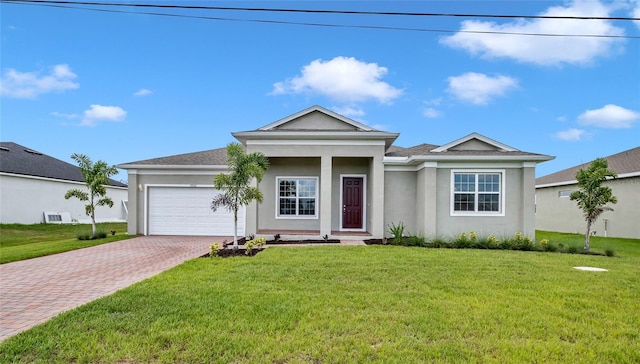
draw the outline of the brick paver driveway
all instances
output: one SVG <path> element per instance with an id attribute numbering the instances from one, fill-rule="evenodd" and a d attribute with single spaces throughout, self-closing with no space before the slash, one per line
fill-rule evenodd
<path id="1" fill-rule="evenodd" d="M 211 244 L 230 238 L 220 237 L 184 237 L 146 236 L 34 259 L 0 265 L 0 341 L 45 321 L 58 314 L 109 294 L 175 266 L 187 260 L 206 254 Z"/>

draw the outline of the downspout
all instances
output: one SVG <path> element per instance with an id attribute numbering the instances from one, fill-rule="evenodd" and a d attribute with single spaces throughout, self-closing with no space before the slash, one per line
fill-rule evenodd
<path id="1" fill-rule="evenodd" d="M 607 237 L 607 227 L 608 219 L 604 219 L 604 237 Z"/>

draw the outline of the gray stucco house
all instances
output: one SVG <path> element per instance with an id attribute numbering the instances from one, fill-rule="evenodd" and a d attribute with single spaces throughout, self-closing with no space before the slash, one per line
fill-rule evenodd
<path id="1" fill-rule="evenodd" d="M 270 167 L 259 186 L 264 195 L 264 203 L 248 205 L 240 216 L 240 234 L 303 236 L 310 238 L 330 237 L 344 239 L 383 238 L 390 223 L 404 223 L 408 233 L 426 236 L 446 236 L 472 230 L 480 234 L 510 235 L 518 231 L 532 237 L 535 231 L 534 200 L 535 164 L 554 158 L 546 155 L 524 152 L 476 133 L 471 134 L 441 146 L 426 144 L 405 148 L 392 145 L 400 134 L 377 130 L 318 106 L 314 106 L 255 130 L 231 133 L 246 148 L 247 152 L 262 152 L 270 159 Z M 217 193 L 212 186 L 213 175 L 226 171 L 226 149 L 220 148 L 211 150 L 127 163 L 117 166 L 129 172 L 129 234 L 212 235 L 232 235 L 232 217 L 224 209 L 214 213 L 209 208 L 212 197 Z"/>
<path id="2" fill-rule="evenodd" d="M 592 228 L 596 235 L 601 236 L 633 238 L 640 239 L 640 147 L 636 147 L 604 158 L 608 161 L 608 167 L 618 175 L 616 179 L 604 183 L 612 189 L 613 195 L 617 197 L 618 203 L 608 205 L 615 210 L 604 212 L 596 222 Z M 590 162 L 556 172 L 536 179 L 536 228 L 542 230 L 585 234 L 586 224 L 582 211 L 577 207 L 576 201 L 571 201 L 569 197 L 571 193 L 579 188 L 576 179 L 576 174 L 580 169 L 588 168 Z"/>
<path id="3" fill-rule="evenodd" d="M 87 189 L 79 167 L 32 149 L 13 142 L 0 142 L 0 223 L 11 223 L 32 224 L 45 222 L 50 223 L 69 223 L 73 222 L 90 223 L 90 218 L 85 215 L 85 203 L 74 198 L 67 200 L 63 197 L 70 188 Z M 114 204 L 113 209 L 102 205 L 96 208 L 96 220 L 100 222 L 115 221 L 122 222 L 127 220 L 127 185 L 111 179 L 107 190 L 107 196 L 113 199 Z"/>

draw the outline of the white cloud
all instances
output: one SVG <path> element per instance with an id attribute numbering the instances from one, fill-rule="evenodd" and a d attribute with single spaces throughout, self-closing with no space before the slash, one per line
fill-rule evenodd
<path id="1" fill-rule="evenodd" d="M 58 91 L 61 92 L 70 89 L 75 89 L 79 88 L 79 84 L 73 81 L 78 76 L 65 64 L 60 64 L 53 67 L 48 75 L 41 75 L 37 72 L 20 72 L 12 68 L 6 69 L 2 77 L 0 87 L 0 94 L 14 98 L 35 98 L 40 94 Z"/>
<path id="2" fill-rule="evenodd" d="M 120 107 L 116 106 L 105 106 L 97 104 L 92 104 L 89 109 L 84 111 L 84 116 L 83 120 L 80 125 L 85 126 L 93 126 L 99 121 L 109 121 L 116 122 L 124 120 L 126 116 L 127 112 Z"/>
<path id="3" fill-rule="evenodd" d="M 442 114 L 442 112 L 434 108 L 425 108 L 423 111 L 423 116 L 425 116 L 427 118 L 437 118 L 441 116 Z"/>
<path id="4" fill-rule="evenodd" d="M 463 101 L 478 105 L 486 105 L 492 98 L 503 95 L 508 91 L 518 87 L 518 80 L 507 76 L 499 75 L 495 77 L 491 77 L 481 73 L 468 72 L 459 76 L 448 77 L 449 85 L 446 91 Z"/>
<path id="5" fill-rule="evenodd" d="M 593 110 L 588 110 L 578 116 L 578 120 L 579 124 L 599 127 L 604 128 L 612 128 L 616 129 L 625 128 L 630 128 L 632 124 L 640 119 L 640 113 L 635 111 L 631 110 L 612 104 L 609 104 L 599 109 Z"/>
<path id="6" fill-rule="evenodd" d="M 337 113 L 341 115 L 346 116 L 351 118 L 356 117 L 362 117 L 366 115 L 365 111 L 360 108 L 350 106 L 346 106 L 344 107 L 334 107 L 333 110 Z"/>
<path id="7" fill-rule="evenodd" d="M 582 137 L 586 135 L 586 131 L 581 129 L 572 128 L 564 131 L 560 131 L 556 133 L 555 134 L 554 136 L 558 139 L 568 141 L 577 141 L 581 140 Z"/>
<path id="8" fill-rule="evenodd" d="M 388 73 L 388 68 L 379 66 L 375 63 L 366 63 L 351 57 L 336 57 L 328 61 L 318 59 L 303 67 L 300 75 L 274 84 L 271 94 L 276 95 L 290 93 L 296 94 L 303 93 L 319 94 L 343 102 L 359 102 L 373 99 L 383 103 L 387 103 L 400 96 L 403 91 L 379 80 Z"/>
<path id="9" fill-rule="evenodd" d="M 73 114 L 57 112 L 51 112 L 50 114 L 53 116 L 60 118 L 69 119 L 75 119 L 79 117 L 79 115 L 77 114 Z"/>
<path id="10" fill-rule="evenodd" d="M 640 0 L 637 0 L 633 2 L 634 7 L 631 14 L 633 18 L 640 18 Z M 640 20 L 633 21 L 637 27 L 640 28 Z"/>
<path id="11" fill-rule="evenodd" d="M 510 23 L 498 24 L 494 22 L 469 20 L 461 23 L 461 31 L 454 35 L 442 38 L 441 43 L 451 47 L 465 50 L 469 53 L 487 58 L 510 58 L 522 62 L 543 65 L 578 64 L 587 64 L 597 57 L 610 54 L 621 43 L 622 39 L 599 37 L 535 36 L 504 34 L 468 33 L 475 32 L 529 33 L 542 34 L 586 34 L 602 36 L 623 35 L 624 30 L 605 20 L 538 19 L 528 20 L 521 19 Z M 553 6 L 539 15 L 548 16 L 581 16 L 608 17 L 611 10 L 615 10 L 614 6 L 609 7 L 597 1 L 583 0 L 575 0 L 567 6 Z"/>
<path id="12" fill-rule="evenodd" d="M 424 101 L 425 104 L 429 106 L 438 106 L 440 105 L 442 101 L 442 97 L 440 97 L 433 99 Z"/>
<path id="13" fill-rule="evenodd" d="M 149 95 L 153 93 L 151 90 L 144 88 L 142 88 L 134 93 L 134 96 L 144 96 Z"/>

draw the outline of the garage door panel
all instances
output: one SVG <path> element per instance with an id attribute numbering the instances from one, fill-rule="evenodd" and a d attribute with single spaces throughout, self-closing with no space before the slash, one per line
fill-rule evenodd
<path id="1" fill-rule="evenodd" d="M 211 199 L 220 192 L 212 188 L 180 187 L 150 187 L 148 207 L 149 235 L 195 235 L 228 236 L 233 235 L 233 213 L 221 208 L 214 212 L 210 209 Z M 243 207 L 238 214 L 238 235 L 244 235 L 245 227 L 245 212 Z"/>

